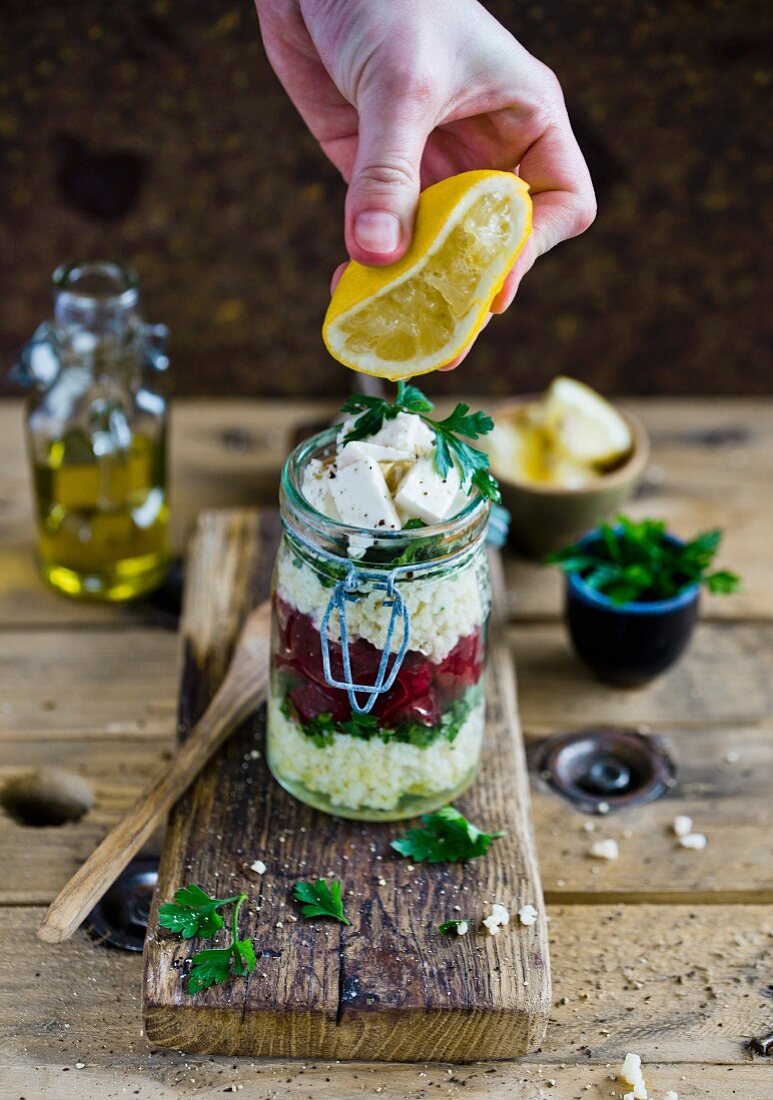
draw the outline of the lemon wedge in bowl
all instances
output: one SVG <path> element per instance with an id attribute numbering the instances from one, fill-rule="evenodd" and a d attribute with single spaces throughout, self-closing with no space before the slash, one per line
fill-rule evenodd
<path id="1" fill-rule="evenodd" d="M 569 377 L 559 376 L 552 381 L 543 401 L 544 425 L 552 439 L 559 455 L 570 462 L 604 468 L 618 461 L 632 449 L 632 436 L 629 426 L 612 405 L 587 385 Z"/>
<path id="2" fill-rule="evenodd" d="M 531 232 L 531 203 L 526 182 L 511 173 L 487 170 L 462 173 L 432 185 L 420 195 L 412 244 L 403 259 L 385 267 L 369 267 L 353 261 L 347 267 L 331 299 L 323 325 L 323 340 L 334 359 L 355 370 L 395 381 L 432 371 L 451 362 L 470 344 L 484 324 L 492 302 Z"/>

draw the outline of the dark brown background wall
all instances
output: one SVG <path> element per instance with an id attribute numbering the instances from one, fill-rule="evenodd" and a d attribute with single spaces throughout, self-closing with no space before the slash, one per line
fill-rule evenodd
<path id="1" fill-rule="evenodd" d="M 176 391 L 185 394 L 333 394 L 349 385 L 348 373 L 327 357 L 318 334 L 331 270 L 343 257 L 341 225 L 343 185 L 311 139 L 266 63 L 253 10 L 247 0 L 49 0 L 0 2 L 0 359 L 4 365 L 48 310 L 47 279 L 56 262 L 78 256 L 114 256 L 135 264 L 142 276 L 148 318 L 167 321 L 173 330 Z M 488 328 L 459 376 L 434 376 L 429 389 L 504 392 L 535 389 L 558 371 L 571 372 L 612 393 L 760 393 L 773 391 L 764 327 L 764 207 L 771 171 L 762 142 L 769 96 L 769 0 L 663 0 L 492 0 L 488 6 L 563 82 L 571 116 L 597 185 L 600 213 L 591 231 L 539 261 L 509 313 Z"/>

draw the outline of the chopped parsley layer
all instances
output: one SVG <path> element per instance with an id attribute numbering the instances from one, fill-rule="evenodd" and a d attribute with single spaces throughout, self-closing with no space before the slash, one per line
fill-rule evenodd
<path id="1" fill-rule="evenodd" d="M 424 748 L 443 740 L 453 743 L 473 710 L 483 697 L 483 685 L 479 682 L 450 704 L 437 723 L 429 725 L 413 720 L 401 723 L 393 727 L 381 726 L 375 715 L 354 713 L 346 720 L 335 720 L 330 712 L 302 721 L 299 717 L 290 699 L 286 696 L 281 707 L 283 715 L 291 721 L 320 749 L 332 744 L 336 733 L 367 741 L 377 738 L 384 743 L 396 742 Z"/>

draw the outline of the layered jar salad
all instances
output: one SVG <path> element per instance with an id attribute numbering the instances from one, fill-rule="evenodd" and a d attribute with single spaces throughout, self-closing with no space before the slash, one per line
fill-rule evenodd
<path id="1" fill-rule="evenodd" d="M 439 464 L 433 423 L 417 413 L 398 411 L 372 431 L 355 418 L 301 446 L 291 455 L 283 473 L 282 506 L 285 530 L 275 569 L 273 658 L 268 724 L 268 761 L 275 776 L 291 793 L 317 807 L 342 816 L 391 819 L 421 813 L 450 801 L 471 781 L 477 767 L 485 721 L 483 676 L 490 596 L 484 541 L 489 503 L 465 475 L 464 463 Z"/>

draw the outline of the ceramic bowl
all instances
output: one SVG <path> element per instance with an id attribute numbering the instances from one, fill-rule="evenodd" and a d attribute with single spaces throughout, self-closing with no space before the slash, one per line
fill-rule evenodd
<path id="1" fill-rule="evenodd" d="M 567 626 L 576 652 L 600 680 L 619 686 L 634 687 L 646 684 L 674 664 L 686 649 L 699 615 L 700 585 L 696 583 L 670 599 L 648 602 L 633 602 L 620 606 L 588 584 L 578 572 L 566 575 L 565 585 Z M 598 538 L 594 531 L 580 543 L 586 546 Z M 670 542 L 680 543 L 674 536 L 666 536 Z"/>
<path id="2" fill-rule="evenodd" d="M 619 465 L 587 486 L 573 489 L 512 480 L 500 468 L 494 468 L 500 487 L 503 505 L 510 511 L 511 521 L 509 542 L 516 550 L 530 557 L 541 557 L 566 545 L 592 529 L 599 521 L 612 515 L 630 496 L 641 477 L 649 456 L 649 440 L 645 430 L 637 419 L 618 409 L 619 413 L 629 426 L 633 441 L 631 452 Z M 528 396 L 506 403 L 493 411 L 495 422 L 505 421 L 525 404 L 538 400 L 536 396 Z"/>

